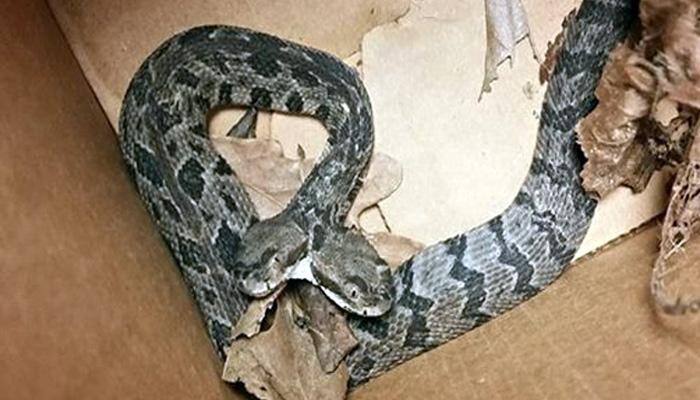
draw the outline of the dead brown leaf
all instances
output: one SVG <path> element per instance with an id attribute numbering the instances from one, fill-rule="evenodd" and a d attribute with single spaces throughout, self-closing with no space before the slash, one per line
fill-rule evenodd
<path id="1" fill-rule="evenodd" d="M 693 237 L 698 231 L 700 227 L 700 138 L 697 134 L 698 125 L 696 129 L 696 135 L 690 151 L 688 163 L 678 171 L 672 190 L 671 199 L 663 226 L 660 253 L 656 260 L 652 276 L 652 294 L 656 303 L 663 312 L 670 314 L 681 314 L 700 311 L 700 297 L 686 294 L 690 286 L 694 286 L 694 290 L 700 290 L 695 279 L 680 279 L 683 274 L 697 278 L 700 271 L 697 266 L 696 258 L 688 255 L 700 253 L 700 241 Z M 671 283 L 675 283 L 673 290 L 669 289 Z"/>
<path id="2" fill-rule="evenodd" d="M 558 33 L 553 42 L 552 41 L 548 42 L 546 51 L 543 62 L 540 64 L 539 77 L 540 84 L 547 82 L 556 65 L 558 54 L 563 44 L 567 28 L 574 18 L 577 11 L 575 7 L 564 19 L 561 24 L 562 30 Z"/>
<path id="3" fill-rule="evenodd" d="M 280 212 L 288 203 L 301 185 L 305 177 L 305 171 L 309 170 L 314 160 L 284 158 L 281 145 L 277 141 L 268 139 L 241 139 L 222 137 L 212 139 L 215 147 L 232 167 L 241 182 L 247 190 L 262 219 L 271 217 Z"/>
<path id="4" fill-rule="evenodd" d="M 343 364 L 329 374 L 324 371 L 319 361 L 312 336 L 309 331 L 308 317 L 299 314 L 299 308 L 295 303 L 292 295 L 287 291 L 280 296 L 275 317 L 270 329 L 260 333 L 251 338 L 240 338 L 232 343 L 224 368 L 223 379 L 229 382 L 242 382 L 247 391 L 261 399 L 284 400 L 340 399 L 345 397 L 348 378 L 347 367 Z"/>
<path id="5" fill-rule="evenodd" d="M 405 237 L 386 232 L 380 232 L 367 235 L 367 238 L 378 253 L 382 259 L 384 259 L 391 268 L 395 268 L 403 263 L 425 248 L 424 244 Z"/>
<path id="6" fill-rule="evenodd" d="M 402 178 L 402 172 L 401 165 L 394 158 L 382 153 L 375 153 L 370 162 L 367 173 L 363 180 L 362 186 L 348 214 L 345 225 L 360 228 L 360 215 L 369 208 L 375 205 L 392 194 L 400 186 Z"/>
<path id="7" fill-rule="evenodd" d="M 268 218 L 277 214 L 287 205 L 313 167 L 315 161 L 306 158 L 303 148 L 296 151 L 300 158 L 294 159 L 285 157 L 281 145 L 277 141 L 269 139 L 240 139 L 221 136 L 212 138 L 215 147 L 232 167 L 249 194 L 261 217 Z M 397 161 L 383 153 L 376 153 L 370 162 L 367 175 L 364 179 L 347 219 L 349 225 L 359 226 L 359 215 L 363 212 L 391 194 L 397 189 L 401 181 L 401 168 Z"/>
<path id="8" fill-rule="evenodd" d="M 252 337 L 260 332 L 262 323 L 268 313 L 273 307 L 275 302 L 286 286 L 284 283 L 272 293 L 265 297 L 253 299 L 249 305 L 245 313 L 241 317 L 232 331 L 231 338 L 234 340 L 242 336 L 248 337 L 248 338 Z"/>
<path id="9" fill-rule="evenodd" d="M 646 143 L 644 135 L 639 134 L 642 118 L 648 115 L 652 107 L 652 102 L 647 95 L 629 84 L 628 74 L 630 70 L 638 71 L 633 67 L 638 57 L 635 51 L 625 44 L 621 44 L 612 52 L 596 91 L 599 104 L 587 117 L 580 121 L 576 128 L 582 148 L 588 160 L 581 174 L 584 188 L 599 197 L 603 197 L 618 186 L 625 185 L 638 192 L 645 188 L 656 166 L 656 162 Z"/>
<path id="10" fill-rule="evenodd" d="M 303 320 L 309 333 L 312 338 L 318 359 L 324 372 L 333 373 L 348 353 L 357 346 L 358 342 L 347 324 L 344 312 L 328 299 L 318 287 L 305 283 L 300 283 L 293 292 L 297 320 Z"/>
<path id="11" fill-rule="evenodd" d="M 620 185 L 631 186 L 636 192 L 644 189 L 653 171 L 667 165 L 676 167 L 684 162 L 688 146 L 692 139 L 692 128 L 697 120 L 700 101 L 700 38 L 695 25 L 699 4 L 690 0 L 663 0 L 659 1 L 642 1 L 640 10 L 643 29 L 638 43 L 621 46 L 613 52 L 596 92 L 599 102 L 598 108 L 581 122 L 578 132 L 584 151 L 589 159 L 582 174 L 585 188 L 601 197 Z"/>

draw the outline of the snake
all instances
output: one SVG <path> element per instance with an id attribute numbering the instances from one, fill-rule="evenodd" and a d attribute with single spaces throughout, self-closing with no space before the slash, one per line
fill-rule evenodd
<path id="1" fill-rule="evenodd" d="M 348 312 L 348 322 L 360 345 L 347 357 L 351 389 L 424 352 L 441 345 L 519 305 L 550 285 L 569 265 L 586 234 L 597 203 L 582 189 L 579 174 L 585 160 L 576 141 L 575 124 L 597 105 L 594 92 L 609 53 L 626 35 L 636 16 L 638 5 L 633 0 L 584 0 L 568 27 L 546 90 L 539 121 L 539 129 L 529 173 L 511 204 L 502 213 L 463 233 L 426 247 L 391 273 L 372 251 L 351 252 L 360 239 L 344 240 L 352 232 L 339 228 L 359 185 L 372 151 L 374 139 L 371 101 L 356 71 L 335 57 L 323 51 L 241 27 L 210 25 L 191 28 L 166 40 L 146 58 L 133 77 L 125 94 L 119 119 L 119 142 L 127 171 L 180 270 L 200 310 L 214 347 L 222 360 L 231 341 L 230 332 L 254 296 L 264 295 L 290 278 L 289 267 L 310 256 L 319 286 Z M 233 106 L 310 116 L 321 122 L 328 132 L 327 147 L 287 207 L 275 217 L 261 221 L 237 174 L 214 148 L 207 130 L 212 111 Z"/>

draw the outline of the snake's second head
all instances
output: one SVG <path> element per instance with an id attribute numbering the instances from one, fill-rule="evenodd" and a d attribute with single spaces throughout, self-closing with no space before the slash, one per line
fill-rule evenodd
<path id="1" fill-rule="evenodd" d="M 346 311 L 363 316 L 372 317 L 381 315 L 387 312 L 392 306 L 394 293 L 390 269 L 367 240 L 358 232 L 347 230 L 333 233 L 318 250 L 310 250 L 311 260 L 311 272 L 316 283 L 331 300 Z"/>
<path id="2" fill-rule="evenodd" d="M 251 226 L 243 236 L 237 248 L 234 262 L 235 274 L 241 278 L 241 290 L 249 296 L 262 297 L 271 293 L 289 278 L 290 270 L 295 264 L 306 252 L 308 240 L 307 236 L 294 221 L 283 215 L 279 215 L 270 219 L 259 222 Z"/>

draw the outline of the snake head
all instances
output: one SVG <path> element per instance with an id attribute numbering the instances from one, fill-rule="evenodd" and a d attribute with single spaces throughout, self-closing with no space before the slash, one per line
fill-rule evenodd
<path id="1" fill-rule="evenodd" d="M 391 308 L 394 295 L 390 269 L 369 242 L 358 232 L 351 230 L 330 232 L 318 250 L 310 250 L 311 262 L 311 273 L 315 282 L 331 300 L 346 311 L 363 316 L 372 317 L 384 314 Z"/>
<path id="2" fill-rule="evenodd" d="M 243 236 L 236 252 L 234 263 L 235 272 L 241 279 L 242 285 L 241 289 L 245 294 L 255 297 L 263 297 L 271 293 L 281 285 L 288 280 L 293 266 L 306 252 L 308 240 L 307 236 L 295 222 L 284 214 L 280 214 L 267 220 L 261 221 L 251 226 Z"/>

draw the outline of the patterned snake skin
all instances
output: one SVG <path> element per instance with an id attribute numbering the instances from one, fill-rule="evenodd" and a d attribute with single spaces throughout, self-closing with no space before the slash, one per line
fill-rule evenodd
<path id="1" fill-rule="evenodd" d="M 215 107 L 237 105 L 313 116 L 322 122 L 329 133 L 328 147 L 307 180 L 273 226 L 299 226 L 316 248 L 323 248 L 323 238 L 346 213 L 359 178 L 371 154 L 373 139 L 372 115 L 368 97 L 355 71 L 326 53 L 246 29 L 221 26 L 193 28 L 166 41 L 147 58 L 133 78 L 125 97 L 120 118 L 120 141 L 126 164 L 148 209 L 157 224 L 201 310 L 211 339 L 223 359 L 231 330 L 251 299 L 242 290 L 240 270 L 250 267 L 235 261 L 249 231 L 260 225 L 254 207 L 231 168 L 213 148 L 207 133 L 207 117 Z M 583 161 L 575 142 L 574 124 L 595 106 L 593 93 L 608 52 L 626 33 L 636 13 L 636 2 L 629 0 L 584 0 L 575 20 L 570 26 L 543 104 L 539 135 L 530 171 L 514 202 L 500 215 L 472 230 L 431 246 L 402 265 L 390 278 L 395 301 L 390 311 L 376 318 L 350 317 L 351 327 L 361 344 L 347 359 L 353 387 L 423 352 L 451 340 L 532 297 L 559 276 L 574 255 L 587 230 L 596 203 L 582 191 L 578 175 Z"/>

